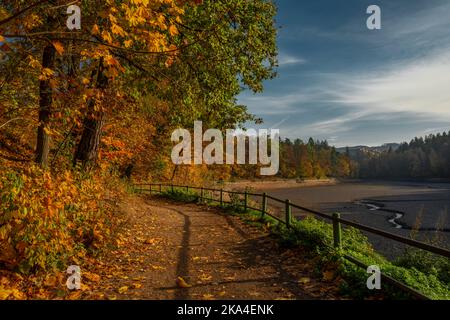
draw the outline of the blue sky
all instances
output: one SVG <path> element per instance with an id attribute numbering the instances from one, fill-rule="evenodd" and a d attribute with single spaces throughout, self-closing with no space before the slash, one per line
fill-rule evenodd
<path id="1" fill-rule="evenodd" d="M 276 23 L 280 26 L 278 41 L 280 66 L 277 79 L 265 82 L 265 91 L 261 94 L 243 93 L 239 98 L 239 102 L 248 106 L 252 113 L 263 118 L 265 122 L 262 127 L 279 129 L 283 137 L 306 139 L 310 136 L 319 139 L 326 139 L 333 145 L 339 146 L 356 145 L 378 145 L 389 142 L 407 141 L 414 137 L 450 130 L 450 0 L 386 0 L 382 1 L 348 0 L 277 0 L 279 11 Z M 368 30 L 366 26 L 366 8 L 373 4 L 379 5 L 382 13 L 382 30 Z"/>

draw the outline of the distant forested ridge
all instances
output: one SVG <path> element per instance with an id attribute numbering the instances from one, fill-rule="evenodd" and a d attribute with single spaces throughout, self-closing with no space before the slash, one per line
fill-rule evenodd
<path id="1" fill-rule="evenodd" d="M 411 142 L 401 144 L 395 151 L 391 148 L 385 151 L 378 153 L 367 153 L 363 151 L 351 155 L 353 160 L 357 163 L 355 170 L 357 175 L 362 178 L 391 178 L 395 179 L 404 178 L 413 179 L 436 178 L 450 178 L 450 132 L 434 134 L 421 138 L 414 138 Z"/>
<path id="2" fill-rule="evenodd" d="M 311 138 L 306 143 L 299 139 L 293 141 L 286 139 L 280 143 L 280 175 L 285 178 L 313 178 L 336 177 L 348 177 L 351 173 L 351 166 L 350 159 L 347 154 L 339 154 L 334 147 L 330 147 L 327 141 L 316 141 Z"/>

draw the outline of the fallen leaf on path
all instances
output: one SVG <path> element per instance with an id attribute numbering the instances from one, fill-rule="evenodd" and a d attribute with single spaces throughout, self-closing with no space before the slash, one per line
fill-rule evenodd
<path id="1" fill-rule="evenodd" d="M 152 238 L 151 239 L 147 239 L 143 242 L 146 244 L 150 244 L 153 245 L 157 243 L 158 241 L 158 239 Z"/>
<path id="2" fill-rule="evenodd" d="M 334 279 L 335 275 L 333 271 L 324 271 L 323 274 L 323 279 L 326 281 L 330 281 Z"/>
<path id="3" fill-rule="evenodd" d="M 203 274 L 198 278 L 202 281 L 210 281 L 213 277 L 211 275 Z"/>
<path id="4" fill-rule="evenodd" d="M 135 289 L 140 289 L 142 286 L 143 285 L 139 283 L 135 283 L 131 286 Z"/>
<path id="5" fill-rule="evenodd" d="M 83 277 L 84 277 L 89 280 L 93 282 L 98 282 L 102 279 L 101 278 L 99 275 L 89 272 L 85 272 L 83 273 Z"/>
<path id="6" fill-rule="evenodd" d="M 305 284 L 310 282 L 310 278 L 306 277 L 301 277 L 303 278 L 300 278 L 298 282 L 301 284 Z"/>
<path id="7" fill-rule="evenodd" d="M 177 286 L 181 288 L 189 288 L 192 286 L 188 284 L 182 277 L 178 277 L 176 281 Z"/>
<path id="8" fill-rule="evenodd" d="M 120 294 L 123 294 L 127 292 L 128 291 L 128 287 L 127 286 L 123 286 L 119 288 L 118 291 Z"/>
<path id="9" fill-rule="evenodd" d="M 165 268 L 161 266 L 151 265 L 153 266 L 151 266 L 153 270 L 165 270 Z"/>

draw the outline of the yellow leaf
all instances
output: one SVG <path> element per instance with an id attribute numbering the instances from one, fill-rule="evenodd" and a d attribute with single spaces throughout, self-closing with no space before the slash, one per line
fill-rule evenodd
<path id="1" fill-rule="evenodd" d="M 4 300 L 8 298 L 13 292 L 12 290 L 0 288 L 0 300 Z"/>
<path id="2" fill-rule="evenodd" d="M 105 64 L 109 66 L 120 66 L 120 64 L 118 60 L 117 60 L 113 57 L 109 55 L 105 57 L 104 58 Z"/>
<path id="3" fill-rule="evenodd" d="M 93 273 L 87 272 L 86 271 L 83 275 L 84 277 L 93 282 L 100 282 L 101 278 L 99 275 Z"/>
<path id="4" fill-rule="evenodd" d="M 133 42 L 133 41 L 129 39 L 129 40 L 124 41 L 124 46 L 127 48 L 131 47 L 131 46 Z"/>
<path id="5" fill-rule="evenodd" d="M 112 43 L 113 40 L 109 32 L 107 31 L 103 31 L 102 34 L 102 38 L 108 43 Z"/>
<path id="6" fill-rule="evenodd" d="M 310 278 L 306 277 L 301 277 L 303 278 L 300 278 L 298 282 L 301 284 L 305 284 L 310 282 Z"/>
<path id="7" fill-rule="evenodd" d="M 140 289 L 142 286 L 142 284 L 138 283 L 134 283 L 133 286 L 134 289 Z"/>
<path id="8" fill-rule="evenodd" d="M 54 73 L 54 71 L 48 68 L 43 68 L 40 77 L 39 75 L 39 80 L 44 80 L 44 81 L 49 79 Z"/>
<path id="9" fill-rule="evenodd" d="M 64 52 L 64 48 L 62 44 L 60 43 L 62 42 L 57 41 L 53 41 L 52 43 L 54 47 L 60 56 Z"/>
<path id="10" fill-rule="evenodd" d="M 26 298 L 25 294 L 17 289 L 13 289 L 12 292 L 13 296 L 15 299 L 22 300 L 26 299 Z"/>
<path id="11" fill-rule="evenodd" d="M 29 64 L 32 68 L 40 68 L 41 66 L 40 62 L 36 59 L 30 55 L 29 57 L 28 57 L 30 61 Z"/>
<path id="12" fill-rule="evenodd" d="M 157 239 L 151 238 L 152 239 L 146 239 L 144 242 L 145 244 L 149 244 L 153 245 L 157 243 L 158 241 Z"/>
<path id="13" fill-rule="evenodd" d="M 173 36 L 177 35 L 178 34 L 178 30 L 176 26 L 174 25 L 170 25 L 169 30 L 170 35 Z"/>
<path id="14" fill-rule="evenodd" d="M 5 42 L 5 38 L 1 35 L 0 36 L 0 42 Z"/>
<path id="15" fill-rule="evenodd" d="M 212 280 L 213 277 L 211 275 L 203 274 L 198 278 L 202 281 L 208 281 Z"/>
<path id="16" fill-rule="evenodd" d="M 48 287 L 55 287 L 57 283 L 57 278 L 54 276 L 47 276 L 44 282 L 44 285 Z"/>
<path id="17" fill-rule="evenodd" d="M 126 34 L 126 33 L 119 25 L 115 24 L 113 24 L 111 28 L 112 33 L 115 34 L 122 36 L 125 36 Z"/>
<path id="18" fill-rule="evenodd" d="M 178 277 L 176 281 L 176 285 L 177 283 L 178 287 L 183 288 L 188 288 L 193 287 L 187 283 L 182 277 Z"/>
<path id="19" fill-rule="evenodd" d="M 123 286 L 119 288 L 118 291 L 120 294 L 123 294 L 127 292 L 128 291 L 128 287 L 127 286 Z"/>
<path id="20" fill-rule="evenodd" d="M 91 34 L 97 35 L 99 33 L 99 29 L 98 25 L 95 24 L 92 28 L 91 32 L 93 33 Z"/>
<path id="21" fill-rule="evenodd" d="M 165 268 L 161 266 L 153 265 L 152 266 L 151 265 L 152 269 L 157 270 L 165 270 Z"/>

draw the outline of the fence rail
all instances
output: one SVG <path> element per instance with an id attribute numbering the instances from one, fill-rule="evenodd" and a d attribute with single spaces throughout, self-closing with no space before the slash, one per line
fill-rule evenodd
<path id="1" fill-rule="evenodd" d="M 305 212 L 331 221 L 333 225 L 333 243 L 336 248 L 340 248 L 342 243 L 342 237 L 341 224 L 380 236 L 417 248 L 445 257 L 450 258 L 450 250 L 435 246 L 391 233 L 375 228 L 348 220 L 342 219 L 338 213 L 330 215 L 295 204 L 291 203 L 289 199 L 283 200 L 269 195 L 265 193 L 252 193 L 245 191 L 241 192 L 222 189 L 207 188 L 183 185 L 165 184 L 135 184 L 135 186 L 140 192 L 159 193 L 163 193 L 176 188 L 189 192 L 190 190 L 201 191 L 199 196 L 201 201 L 209 201 L 219 203 L 222 205 L 232 203 L 223 199 L 225 194 L 232 195 L 243 196 L 242 202 L 241 206 L 246 210 L 250 209 L 261 212 L 262 217 L 266 214 L 280 223 L 285 224 L 288 229 L 292 226 L 292 207 Z M 391 284 L 419 299 L 428 299 L 430 298 L 387 275 L 382 274 L 382 278 Z M 285 220 L 269 212 L 267 204 L 268 199 L 284 205 Z M 261 198 L 261 208 L 256 208 L 249 205 L 249 196 Z M 362 262 L 348 255 L 344 255 L 345 259 L 363 268 L 369 267 Z M 210 199 L 204 192 L 219 193 L 219 199 L 215 199 L 212 194 Z M 143 189 L 148 186 L 150 189 Z"/>

